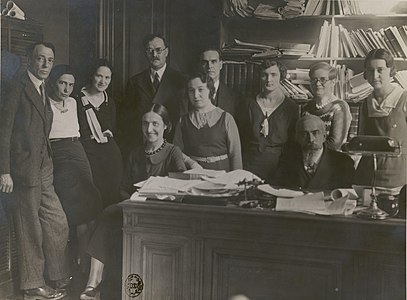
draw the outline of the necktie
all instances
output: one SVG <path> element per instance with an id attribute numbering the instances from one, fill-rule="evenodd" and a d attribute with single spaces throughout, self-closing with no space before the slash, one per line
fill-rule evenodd
<path id="1" fill-rule="evenodd" d="M 217 100 L 216 102 L 217 98 L 216 100 L 217 92 L 217 91 L 215 88 L 215 91 L 211 100 L 212 104 L 215 104 L 213 105 L 217 106 Z"/>
<path id="2" fill-rule="evenodd" d="M 43 82 L 40 86 L 41 97 L 44 105 L 46 104 L 46 98 L 44 84 Z"/>
<path id="3" fill-rule="evenodd" d="M 311 163 L 311 164 L 305 167 L 306 170 L 309 175 L 313 175 L 315 173 L 316 165 L 315 163 Z"/>
<path id="4" fill-rule="evenodd" d="M 155 73 L 154 78 L 153 85 L 155 92 L 158 90 L 160 82 L 158 73 Z"/>

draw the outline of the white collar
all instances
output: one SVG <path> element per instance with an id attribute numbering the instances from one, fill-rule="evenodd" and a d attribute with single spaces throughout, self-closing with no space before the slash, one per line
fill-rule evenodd
<path id="1" fill-rule="evenodd" d="M 44 81 L 39 79 L 36 77 L 27 69 L 27 72 L 30 79 L 34 85 L 38 92 L 39 91 L 40 93 L 41 94 L 40 90 L 40 86 L 44 83 Z"/>
<path id="2" fill-rule="evenodd" d="M 220 81 L 218 80 L 214 82 L 215 92 L 217 92 L 220 84 Z"/>
<path id="3" fill-rule="evenodd" d="M 150 71 L 150 77 L 152 81 L 153 83 L 154 81 L 154 77 L 156 73 L 159 75 L 159 81 L 161 82 L 163 75 L 166 69 L 166 64 L 164 64 L 164 66 L 158 70 L 155 70 L 151 68 Z"/>

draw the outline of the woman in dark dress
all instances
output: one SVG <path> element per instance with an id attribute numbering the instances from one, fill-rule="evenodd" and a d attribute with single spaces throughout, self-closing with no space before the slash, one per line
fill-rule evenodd
<path id="1" fill-rule="evenodd" d="M 285 66 L 279 62 L 274 60 L 266 60 L 261 64 L 260 71 L 261 91 L 256 97 L 247 99 L 243 106 L 239 111 L 238 121 L 239 125 L 239 129 L 242 141 L 244 169 L 249 171 L 266 180 L 272 177 L 276 170 L 283 148 L 289 144 L 294 142 L 295 132 L 295 124 L 298 117 L 298 106 L 290 99 L 285 96 L 280 83 L 286 76 L 287 70 Z"/>
<path id="2" fill-rule="evenodd" d="M 106 60 L 100 60 L 92 67 L 88 84 L 82 88 L 77 100 L 78 108 L 78 115 L 80 127 L 80 140 L 84 148 L 90 163 L 92 171 L 94 183 L 98 189 L 102 198 L 102 206 L 106 207 L 111 204 L 116 203 L 119 199 L 119 195 L 122 172 L 122 159 L 120 151 L 115 141 L 116 123 L 116 109 L 114 101 L 108 97 L 106 90 L 111 82 L 112 70 L 109 64 Z"/>
<path id="3" fill-rule="evenodd" d="M 365 68 L 364 75 L 369 83 L 374 89 L 372 94 L 362 103 L 361 107 L 359 125 L 359 133 L 363 135 L 389 136 L 399 141 L 402 146 L 402 155 L 398 157 L 378 157 L 377 164 L 376 181 L 376 185 L 380 187 L 393 188 L 400 188 L 407 183 L 407 92 L 398 85 L 390 82 L 395 73 L 394 61 L 390 52 L 384 49 L 373 49 L 366 57 L 364 65 Z M 355 185 L 367 186 L 371 186 L 372 182 L 373 164 L 371 157 L 362 157 L 356 170 L 355 181 Z"/>
<path id="4" fill-rule="evenodd" d="M 167 176 L 169 172 L 181 172 L 186 170 L 181 151 L 178 147 L 167 142 L 164 138 L 164 132 L 171 130 L 171 126 L 168 113 L 165 107 L 159 104 L 153 104 L 150 110 L 143 115 L 142 122 L 142 131 L 144 139 L 144 145 L 133 150 L 130 154 L 128 162 L 126 166 L 125 174 L 122 185 L 122 199 L 128 199 L 135 190 L 133 184 L 147 179 L 151 176 Z M 86 289 L 81 293 L 80 300 L 91 300 L 96 299 L 99 287 L 103 277 L 110 275 L 110 277 L 107 283 L 112 285 L 112 281 L 121 278 L 122 234 L 121 229 L 123 221 L 122 209 L 117 205 L 111 205 L 105 209 L 102 215 L 98 220 L 96 229 L 88 245 L 88 252 L 91 257 L 91 268 Z M 116 287 L 115 285 L 109 290 L 116 290 L 118 298 L 120 300 L 120 281 Z M 106 269 L 115 269 L 115 272 L 103 272 L 106 263 Z M 108 299 L 114 299 L 115 295 L 109 295 Z M 111 275 L 114 273 L 115 275 L 112 279 Z"/>
<path id="5" fill-rule="evenodd" d="M 79 259 L 84 254 L 85 248 L 88 241 L 89 223 L 94 220 L 101 211 L 101 202 L 99 193 L 93 181 L 90 165 L 82 145 L 79 141 L 79 126 L 77 114 L 77 107 L 75 99 L 70 97 L 75 83 L 75 78 L 73 73 L 68 65 L 57 65 L 51 70 L 48 82 L 48 93 L 50 96 L 50 102 L 53 113 L 53 121 L 49 137 L 52 149 L 54 172 L 54 184 L 55 190 L 60 200 L 67 217 L 68 222 L 70 226 L 71 236 L 77 239 L 78 251 L 77 255 Z"/>
<path id="6" fill-rule="evenodd" d="M 196 161 L 203 167 L 207 169 L 221 170 L 230 171 L 242 168 L 241 148 L 238 130 L 235 121 L 231 115 L 220 108 L 215 106 L 211 101 L 215 90 L 213 82 L 207 75 L 197 72 L 190 76 L 188 82 L 188 95 L 192 108 L 189 113 L 183 116 L 177 126 L 174 139 L 174 144 L 180 147 L 182 151 L 192 159 Z"/>

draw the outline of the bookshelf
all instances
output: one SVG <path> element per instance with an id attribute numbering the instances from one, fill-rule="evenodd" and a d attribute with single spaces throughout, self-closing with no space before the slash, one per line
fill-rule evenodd
<path id="1" fill-rule="evenodd" d="M 251 17 L 245 18 L 234 16 L 236 17 L 221 18 L 220 31 L 220 49 L 224 46 L 233 44 L 234 39 L 238 39 L 246 42 L 270 45 L 274 46 L 279 42 L 297 43 L 315 45 L 318 41 L 322 25 L 327 21 L 336 25 L 340 24 L 348 30 L 352 30 L 361 29 L 366 30 L 371 27 L 374 31 L 391 26 L 401 26 L 407 24 L 407 14 L 375 15 L 370 14 L 366 15 L 326 15 L 302 16 L 285 20 L 268 20 Z M 250 72 L 256 73 L 256 66 L 248 68 L 241 64 L 237 68 L 235 64 L 231 67 L 227 62 L 222 73 L 223 77 L 226 83 L 239 91 L 245 96 L 256 93 L 258 85 L 256 75 Z M 318 57 L 284 56 L 278 58 L 290 69 L 302 68 L 307 69 L 312 64 L 319 61 L 325 61 L 335 65 L 345 65 L 357 74 L 363 71 L 364 57 Z M 358 128 L 358 116 L 360 103 L 349 102 L 353 119 L 350 131 L 350 135 L 357 134 Z M 396 66 L 398 70 L 407 70 L 407 58 L 395 58 Z M 224 60 L 228 61 L 230 59 L 225 55 Z M 238 74 L 232 71 L 238 69 Z M 299 101 L 300 105 L 304 101 Z M 236 59 L 235 55 L 232 59 Z M 240 76 L 240 80 L 236 76 Z"/>
<path id="2" fill-rule="evenodd" d="M 407 14 L 373 15 L 327 15 L 303 16 L 286 20 L 268 20 L 253 18 L 244 18 L 238 17 L 222 18 L 220 27 L 220 47 L 232 44 L 234 39 L 261 44 L 275 44 L 279 41 L 294 43 L 302 43 L 314 45 L 318 40 L 321 27 L 324 21 L 332 22 L 333 19 L 336 24 L 340 24 L 349 30 L 358 29 L 366 29 L 371 28 L 376 31 L 389 26 L 399 26 L 407 24 Z M 293 68 L 297 67 L 304 68 L 317 61 L 329 61 L 348 64 L 349 66 L 354 68 L 355 73 L 363 71 L 363 67 L 364 57 L 325 57 L 321 58 L 309 57 L 296 57 L 284 56 L 280 58 L 289 68 Z M 407 69 L 407 60 L 404 58 L 395 58 L 398 69 Z"/>

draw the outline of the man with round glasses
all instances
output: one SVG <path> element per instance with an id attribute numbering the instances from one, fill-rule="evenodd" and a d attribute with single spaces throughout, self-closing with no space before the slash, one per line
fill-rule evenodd
<path id="1" fill-rule="evenodd" d="M 325 144 L 330 149 L 335 150 L 339 150 L 342 144 L 346 141 L 350 125 L 352 118 L 349 106 L 344 100 L 339 99 L 334 95 L 334 91 L 336 76 L 336 72 L 335 68 L 325 62 L 319 62 L 311 65 L 309 73 L 311 90 L 314 98 L 305 105 L 303 110 L 305 114 L 310 114 L 315 115 L 321 118 L 325 124 L 327 136 Z"/>
<path id="2" fill-rule="evenodd" d="M 148 68 L 130 78 L 128 84 L 120 118 L 120 129 L 122 133 L 126 132 L 126 136 L 123 136 L 122 149 L 126 153 L 126 149 L 130 149 L 137 144 L 142 144 L 141 127 L 141 116 L 153 103 L 162 104 L 168 109 L 172 124 L 176 124 L 182 112 L 187 112 L 187 108 L 183 100 L 186 83 L 185 77 L 178 71 L 173 69 L 167 65 L 167 58 L 169 54 L 169 49 L 166 41 L 164 37 L 158 34 L 150 34 L 144 37 L 143 42 L 145 56 L 149 64 Z M 171 141 L 173 136 L 166 136 L 167 140 Z"/>

